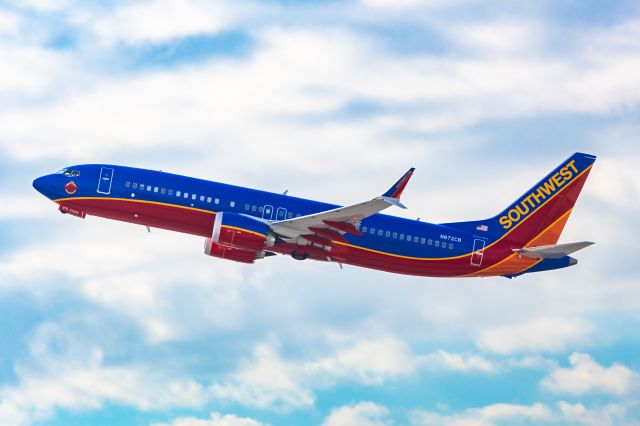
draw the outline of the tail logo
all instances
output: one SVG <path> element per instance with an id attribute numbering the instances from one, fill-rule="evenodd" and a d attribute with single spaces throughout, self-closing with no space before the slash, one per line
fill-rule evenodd
<path id="1" fill-rule="evenodd" d="M 509 229 L 533 212 L 548 199 L 569 182 L 573 180 L 578 173 L 578 170 L 575 164 L 575 160 L 572 160 L 562 167 L 545 182 L 528 195 L 522 198 L 518 204 L 507 212 L 504 216 L 500 217 L 499 222 L 505 230 Z"/>

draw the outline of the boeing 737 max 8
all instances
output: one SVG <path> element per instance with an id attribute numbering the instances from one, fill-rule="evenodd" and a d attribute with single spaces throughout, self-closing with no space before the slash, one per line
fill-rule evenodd
<path id="1" fill-rule="evenodd" d="M 576 153 L 546 176 L 512 204 L 494 217 L 478 221 L 438 224 L 433 224 L 385 215 L 380 212 L 392 206 L 403 208 L 400 197 L 415 169 L 410 170 L 384 194 L 364 202 L 345 207 L 289 196 L 162 172 L 114 165 L 94 164 L 72 166 L 34 180 L 33 187 L 57 204 L 60 211 L 81 218 L 91 215 L 196 235 L 205 238 L 205 254 L 246 264 L 277 254 L 285 254 L 297 259 L 313 259 L 419 276 L 446 277 L 518 276 L 527 273 L 563 268 L 578 263 L 570 254 L 591 244 L 587 242 L 557 244 L 596 158 L 590 154 Z"/>

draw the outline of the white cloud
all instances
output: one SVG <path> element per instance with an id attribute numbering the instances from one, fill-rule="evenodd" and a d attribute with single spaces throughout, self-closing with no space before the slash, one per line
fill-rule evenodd
<path id="1" fill-rule="evenodd" d="M 186 339 L 195 333 L 218 329 L 232 329 L 242 323 L 247 303 L 243 294 L 256 286 L 256 276 L 263 280 L 266 272 L 259 269 L 244 270 L 237 264 L 208 257 L 203 254 L 201 239 L 154 229 L 150 235 L 144 228 L 89 217 L 84 221 L 60 215 L 52 207 L 50 213 L 62 229 L 62 234 L 52 233 L 49 241 L 14 250 L 0 260 L 0 290 L 25 291 L 41 296 L 53 292 L 68 291 L 110 311 L 134 321 L 142 330 L 148 341 L 155 343 Z M 185 280 L 185 271 L 189 271 L 189 278 Z"/>
<path id="2" fill-rule="evenodd" d="M 261 407 L 278 407 L 286 409 L 309 406 L 313 405 L 315 398 L 315 390 L 333 387 L 337 382 L 352 382 L 370 386 L 382 385 L 391 380 L 398 380 L 423 371 L 438 372 L 470 372 L 493 373 L 499 368 L 495 363 L 478 356 L 453 354 L 445 351 L 440 351 L 426 355 L 415 355 L 405 343 L 396 337 L 380 337 L 353 341 L 340 341 L 332 354 L 325 356 L 309 357 L 305 360 L 287 360 L 280 356 L 275 345 L 264 343 L 257 346 L 251 358 L 244 360 L 228 380 L 216 383 L 211 387 L 212 391 L 218 398 L 233 400 L 245 405 Z"/>
<path id="3" fill-rule="evenodd" d="M 640 374 L 620 364 L 616 363 L 609 367 L 604 367 L 591 358 L 589 354 L 573 353 L 569 358 L 571 368 L 555 368 L 541 383 L 543 387 L 555 393 L 565 393 L 573 395 L 583 395 L 589 393 L 603 393 L 617 395 L 625 395 L 637 390 L 640 382 Z"/>
<path id="4" fill-rule="evenodd" d="M 323 423 L 323 426 L 382 426 L 391 425 L 392 421 L 388 419 L 389 411 L 386 407 L 370 402 L 361 402 L 353 405 L 341 407 L 333 410 Z"/>
<path id="5" fill-rule="evenodd" d="M 266 27 L 254 32 L 256 44 L 254 53 L 246 59 L 218 59 L 212 62 L 118 78 L 111 73 L 91 72 L 92 87 L 81 86 L 74 97 L 28 108 L 14 109 L 0 117 L 0 142 L 13 158 L 30 159 L 65 156 L 76 159 L 103 157 L 126 151 L 168 148 L 180 143 L 187 152 L 205 154 L 213 148 L 229 158 L 243 157 L 234 147 L 253 151 L 265 164 L 293 163 L 313 167 L 332 167 L 334 152 L 382 164 L 400 155 L 388 146 L 402 143 L 418 158 L 426 156 L 420 151 L 425 142 L 407 134 L 457 129 L 495 118 L 528 117 L 542 113 L 571 113 L 604 114 L 637 104 L 640 99 L 640 53 L 619 48 L 614 55 L 601 46 L 601 59 L 592 59 L 585 46 L 577 44 L 574 54 L 547 58 L 518 57 L 478 58 L 424 55 L 404 56 L 380 48 L 377 40 L 356 31 Z M 35 79 L 44 97 L 60 79 L 47 77 L 46 70 L 57 69 L 79 74 L 71 62 L 62 67 L 45 65 L 23 68 L 28 76 L 38 69 Z M 359 120 L 334 119 L 347 104 L 364 101 L 385 107 L 381 111 Z M 16 82 L 10 84 L 19 88 L 19 72 L 14 72 Z M 514 24 L 504 24 L 506 33 Z"/>
<path id="6" fill-rule="evenodd" d="M 465 355 L 452 353 L 442 350 L 437 351 L 437 352 L 419 357 L 419 361 L 425 368 L 429 369 L 449 371 L 470 372 L 475 371 L 487 373 L 492 373 L 497 371 L 497 365 L 493 362 L 477 355 Z"/>
<path id="7" fill-rule="evenodd" d="M 640 157 L 635 153 L 631 152 L 626 152 L 622 158 L 608 156 L 604 156 L 598 160 L 594 173 L 595 179 L 591 179 L 589 183 L 589 192 L 601 200 L 612 206 L 632 210 L 640 210 L 640 169 L 632 166 L 640 161 Z M 619 139 L 614 135 L 608 135 L 610 140 Z"/>
<path id="8" fill-rule="evenodd" d="M 529 405 L 519 405 L 499 403 L 480 408 L 469 409 L 456 413 L 445 414 L 421 410 L 414 411 L 410 418 L 412 426 L 498 426 L 550 424 L 555 425 L 596 426 L 637 425 L 637 422 L 629 411 L 629 407 L 623 404 L 610 404 L 598 407 L 588 407 L 581 403 L 574 404 L 563 401 L 559 401 L 555 407 L 540 403 Z"/>
<path id="9" fill-rule="evenodd" d="M 209 419 L 200 419 L 192 417 L 182 417 L 174 419 L 171 423 L 153 423 L 152 426 L 267 426 L 265 424 L 250 418 L 240 417 L 230 414 L 224 415 L 213 412 Z"/>
<path id="10" fill-rule="evenodd" d="M 438 8 L 445 6 L 451 6 L 455 4 L 468 3 L 472 0 L 459 0 L 455 1 L 437 0 L 361 0 L 360 2 L 363 6 L 375 10 L 401 12 L 413 12 L 417 10 L 424 9 Z"/>
<path id="11" fill-rule="evenodd" d="M 503 54 L 516 55 L 520 53 L 527 55 L 540 47 L 545 33 L 541 25 L 519 21 L 508 22 L 503 20 L 498 22 L 468 23 L 446 27 L 445 29 L 457 44 L 470 50 L 475 54 L 482 56 L 493 54 Z"/>
<path id="12" fill-rule="evenodd" d="M 639 423 L 629 415 L 627 407 L 621 404 L 609 404 L 603 407 L 597 408 L 589 408 L 581 403 L 572 404 L 564 401 L 559 401 L 558 406 L 562 417 L 567 424 L 571 424 L 589 426 L 608 426 L 635 425 Z"/>
<path id="13" fill-rule="evenodd" d="M 14 3 L 19 6 L 33 9 L 40 12 L 51 12 L 56 11 L 63 10 L 70 6 L 74 2 L 71 0 L 16 0 Z"/>
<path id="14" fill-rule="evenodd" d="M 73 68 L 78 65 L 69 53 L 57 52 L 35 46 L 15 46 L 0 43 L 0 54 L 5 60 L 0 70 L 0 106 L 24 107 L 23 103 L 27 100 L 36 98 L 41 101 L 37 104 L 42 105 L 42 99 L 50 100 L 66 94 L 65 90 L 69 85 L 71 78 L 77 78 L 76 84 L 80 84 L 77 71 Z M 0 143 L 15 143 L 15 140 L 10 139 L 10 135 L 3 135 L 0 139 Z"/>
<path id="15" fill-rule="evenodd" d="M 42 200 L 40 200 L 36 197 L 20 194 L 16 194 L 8 195 L 0 194 L 0 220 L 27 218 L 40 217 L 52 213 L 50 209 L 43 208 L 48 204 Z"/>
<path id="16" fill-rule="evenodd" d="M 486 350 L 501 354 L 507 354 L 521 352 L 556 352 L 564 350 L 569 344 L 586 343 L 592 327 L 583 320 L 569 320 L 561 318 L 541 318 L 527 322 L 494 327 L 481 330 L 476 340 L 477 345 Z"/>
<path id="17" fill-rule="evenodd" d="M 243 6 L 232 2 L 222 1 L 213 2 L 200 0 L 152 0 L 129 3 L 125 2 L 113 11 L 103 12 L 90 24 L 100 39 L 108 42 L 121 41 L 128 43 L 162 42 L 181 37 L 220 33 L 238 23 L 242 15 L 254 6 L 247 4 Z"/>
<path id="18" fill-rule="evenodd" d="M 0 10 L 0 37 L 14 37 L 18 35 L 23 25 L 23 21 L 22 17 L 18 14 L 6 11 Z"/>
<path id="19" fill-rule="evenodd" d="M 274 406 L 288 409 L 313 405 L 315 398 L 314 389 L 330 387 L 340 380 L 346 380 L 369 385 L 382 383 L 386 380 L 407 375 L 413 371 L 415 364 L 407 346 L 401 341 L 391 338 L 360 340 L 351 345 L 338 349 L 334 355 L 303 361 L 289 361 L 282 359 L 273 346 L 265 343 L 257 346 L 251 359 L 245 360 L 227 382 L 217 383 L 211 386 L 212 393 L 219 398 L 233 400 L 248 406 L 269 407 Z"/>
<path id="20" fill-rule="evenodd" d="M 416 426 L 481 426 L 506 425 L 526 423 L 538 424 L 547 422 L 553 419 L 552 411 L 545 404 L 537 403 L 532 405 L 496 404 L 476 409 L 468 409 L 461 413 L 449 415 L 426 411 L 416 411 L 412 417 L 412 424 Z"/>
<path id="21" fill-rule="evenodd" d="M 205 389 L 192 379 L 168 376 L 155 366 L 145 365 L 109 365 L 105 362 L 102 350 L 94 344 L 71 333 L 61 325 L 44 322 L 35 332 L 29 343 L 29 357 L 21 360 L 15 367 L 17 381 L 16 385 L 6 385 L 0 388 L 0 424 L 23 425 L 52 417 L 57 410 L 97 410 L 106 403 L 125 404 L 144 411 L 181 407 L 198 408 L 206 401 Z"/>

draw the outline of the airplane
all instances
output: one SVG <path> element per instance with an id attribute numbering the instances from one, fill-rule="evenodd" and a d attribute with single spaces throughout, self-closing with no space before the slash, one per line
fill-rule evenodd
<path id="1" fill-rule="evenodd" d="M 406 208 L 399 200 L 414 171 L 412 167 L 386 192 L 367 201 L 345 207 L 281 194 L 268 192 L 158 171 L 107 164 L 86 164 L 67 167 L 55 173 L 37 178 L 33 183 L 35 189 L 57 204 L 60 212 L 81 218 L 91 215 L 151 227 L 191 234 L 204 237 L 206 255 L 248 264 L 276 254 L 288 255 L 298 260 L 310 259 L 349 265 L 402 274 L 430 277 L 481 277 L 500 276 L 512 278 L 528 273 L 559 269 L 578 264 L 571 254 L 592 244 L 587 242 L 557 244 L 596 158 L 593 154 L 575 153 L 497 215 L 487 219 L 464 222 L 433 224 L 379 213 L 390 207 Z"/>

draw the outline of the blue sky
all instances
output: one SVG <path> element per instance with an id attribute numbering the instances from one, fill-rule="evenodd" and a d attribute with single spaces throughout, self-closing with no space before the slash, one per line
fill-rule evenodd
<path id="1" fill-rule="evenodd" d="M 371 425 L 640 425 L 640 278 L 636 250 L 640 220 L 640 5 L 634 1 L 590 1 L 482 2 L 474 0 L 249 1 L 153 0 L 134 1 L 21 0 L 0 5 L 0 425 L 152 425 L 156 426 Z M 395 214 L 435 222 L 471 220 L 494 215 L 575 150 L 592 153 L 599 157 L 561 241 L 593 240 L 598 244 L 581 252 L 576 268 L 509 279 L 444 280 L 399 276 L 350 267 L 272 258 L 248 267 L 204 256 L 200 239 L 90 217 L 83 221 L 57 214 L 55 207 L 31 188 L 32 179 L 66 165 L 88 162 L 118 163 L 163 170 L 348 205 L 379 193 L 411 165 L 418 169 L 402 200 L 410 209 Z"/>

